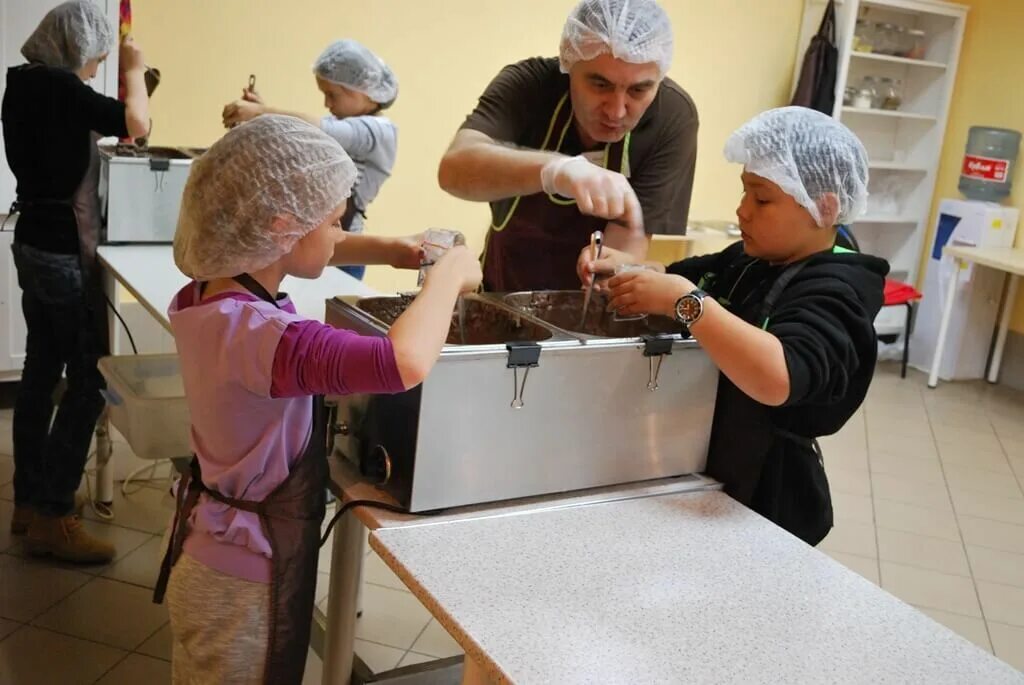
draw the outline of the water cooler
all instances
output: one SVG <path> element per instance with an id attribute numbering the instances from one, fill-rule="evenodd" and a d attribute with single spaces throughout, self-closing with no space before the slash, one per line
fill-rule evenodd
<path id="1" fill-rule="evenodd" d="M 926 372 L 931 369 L 943 307 L 951 277 L 959 280 L 944 352 L 939 369 L 939 377 L 943 380 L 979 379 L 984 377 L 993 332 L 997 322 L 1004 281 L 1004 273 L 971 265 L 958 269 L 952 258 L 941 256 L 945 245 L 989 247 L 1013 247 L 1020 210 L 991 202 L 947 199 L 940 202 L 936 227 L 927 265 L 923 291 L 924 297 L 919 305 L 910 347 L 910 365 Z"/>

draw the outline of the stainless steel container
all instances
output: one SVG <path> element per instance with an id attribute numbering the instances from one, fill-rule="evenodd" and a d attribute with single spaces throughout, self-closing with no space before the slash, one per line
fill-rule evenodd
<path id="1" fill-rule="evenodd" d="M 572 333 L 561 317 L 580 293 L 527 293 L 510 296 L 508 301 L 530 307 L 518 310 L 496 295 L 465 297 L 462 317 L 455 310 L 448 340 L 433 371 L 421 386 L 393 396 L 350 395 L 337 398 L 335 448 L 414 512 L 696 473 L 704 471 L 719 372 L 695 342 L 683 339 L 673 321 L 652 317 L 646 322 L 620 322 L 629 330 L 603 329 L 598 321 L 590 333 Z M 327 323 L 370 335 L 386 335 L 389 326 L 412 300 L 408 297 L 340 298 L 327 304 Z M 599 337 L 594 333 L 610 333 L 626 337 Z M 574 310 L 579 318 L 582 299 Z"/>
<path id="2" fill-rule="evenodd" d="M 183 192 L 192 161 L 203 153 L 202 148 L 158 147 L 139 148 L 129 145 L 100 147 L 101 170 L 99 192 L 106 223 L 102 243 L 142 243 L 169 244 L 173 241 Z"/>

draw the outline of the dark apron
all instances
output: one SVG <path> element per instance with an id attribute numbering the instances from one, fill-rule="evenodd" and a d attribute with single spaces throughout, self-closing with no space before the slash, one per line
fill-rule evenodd
<path id="1" fill-rule="evenodd" d="M 70 198 L 20 198 L 11 206 L 12 213 L 45 206 L 66 206 L 72 210 L 76 223 L 82 279 L 84 304 L 89 312 L 93 338 L 92 344 L 101 356 L 109 351 L 108 332 L 103 288 L 100 271 L 97 264 L 96 253 L 103 222 L 101 212 L 98 191 L 100 171 L 100 160 L 96 142 L 101 138 L 98 134 L 90 133 L 89 160 L 83 178 Z"/>
<path id="2" fill-rule="evenodd" d="M 504 220 L 499 224 L 492 224 L 489 230 L 482 259 L 484 291 L 507 292 L 550 289 L 573 290 L 580 288 L 576 267 L 581 249 L 588 244 L 594 230 L 605 230 L 608 220 L 581 214 L 573 200 L 541 193 L 516 197 Z M 539 149 L 547 151 L 560 151 L 566 134 L 574 119 L 567 93 L 560 101 L 551 119 L 546 137 Z M 628 132 L 623 141 L 605 146 L 604 167 L 628 174 L 628 151 L 630 136 Z"/>
<path id="3" fill-rule="evenodd" d="M 727 494 L 813 546 L 821 541 L 832 527 L 833 515 L 828 484 L 817 440 L 777 427 L 772 421 L 771 408 L 749 397 L 724 375 L 720 373 L 706 474 L 723 483 Z M 790 265 L 774 282 L 750 324 L 766 326 L 771 311 L 783 290 L 806 265 L 804 261 Z"/>
<path id="4" fill-rule="evenodd" d="M 284 481 L 262 501 L 241 500 L 225 496 L 203 484 L 198 458 L 193 457 L 189 473 L 183 475 L 178 487 L 176 510 L 168 549 L 163 560 L 154 594 L 154 602 L 162 603 L 171 570 L 181 554 L 184 541 L 188 533 L 188 522 L 201 493 L 239 510 L 257 514 L 272 551 L 271 566 L 269 640 L 263 681 L 275 685 L 301 682 L 307 656 L 314 605 L 321 523 L 325 514 L 326 489 L 328 480 L 326 420 L 323 397 L 312 397 L 313 411 L 311 435 L 306 448 Z M 244 274 L 234 279 L 256 295 L 276 305 L 275 301 L 254 279 Z"/>

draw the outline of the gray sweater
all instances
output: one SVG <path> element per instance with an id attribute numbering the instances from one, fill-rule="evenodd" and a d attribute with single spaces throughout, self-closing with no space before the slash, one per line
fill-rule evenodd
<path id="1" fill-rule="evenodd" d="M 342 119 L 329 115 L 321 119 L 321 129 L 338 141 L 355 163 L 358 173 L 354 193 L 358 206 L 365 211 L 378 194 L 383 184 L 390 175 L 397 156 L 397 127 L 390 119 L 376 115 L 359 116 Z M 361 233 L 364 228 L 364 217 L 357 213 L 353 219 L 350 233 Z"/>

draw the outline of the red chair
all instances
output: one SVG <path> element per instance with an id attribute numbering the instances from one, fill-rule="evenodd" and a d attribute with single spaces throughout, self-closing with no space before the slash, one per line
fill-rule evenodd
<path id="1" fill-rule="evenodd" d="M 898 306 L 906 306 L 907 310 L 901 371 L 901 377 L 905 379 L 909 353 L 909 340 L 911 336 L 915 305 L 922 299 L 922 294 L 909 284 L 886 278 L 884 286 L 884 296 L 883 307 Z"/>

